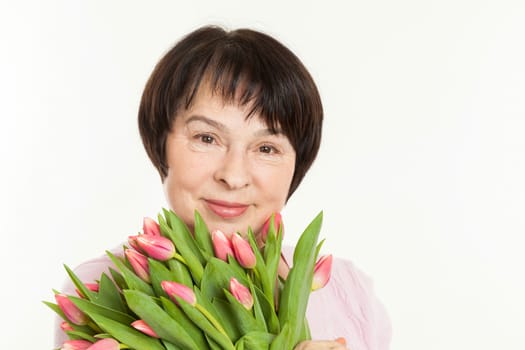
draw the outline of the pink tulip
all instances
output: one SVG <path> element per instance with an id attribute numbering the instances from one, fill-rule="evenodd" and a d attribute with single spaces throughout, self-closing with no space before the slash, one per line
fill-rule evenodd
<path id="1" fill-rule="evenodd" d="M 144 234 L 148 235 L 159 236 L 161 235 L 160 228 L 159 224 L 155 221 L 149 217 L 145 217 L 143 221 L 143 230 Z"/>
<path id="2" fill-rule="evenodd" d="M 60 325 L 60 328 L 65 332 L 69 331 L 73 331 L 74 329 L 68 322 L 64 321 L 62 321 Z"/>
<path id="3" fill-rule="evenodd" d="M 63 294 L 55 294 L 55 299 L 59 307 L 65 315 L 68 320 L 73 323 L 77 325 L 86 325 L 88 322 L 88 316 L 81 311 L 68 297 L 67 295 Z"/>
<path id="4" fill-rule="evenodd" d="M 131 326 L 145 334 L 155 338 L 159 338 L 159 337 L 155 332 L 145 321 L 141 320 L 137 320 L 131 323 Z"/>
<path id="5" fill-rule="evenodd" d="M 187 302 L 193 306 L 197 305 L 196 297 L 192 289 L 182 284 L 172 281 L 162 281 L 161 284 L 162 289 L 163 289 L 174 302 L 177 302 L 175 296 L 179 297 Z"/>
<path id="6" fill-rule="evenodd" d="M 238 234 L 234 233 L 232 236 L 231 242 L 235 256 L 236 260 L 245 268 L 251 269 L 251 268 L 255 267 L 256 263 L 256 258 L 252 248 L 249 243 L 245 240 Z"/>
<path id="7" fill-rule="evenodd" d="M 320 258 L 315 265 L 313 278 L 312 285 L 312 291 L 314 291 L 323 288 L 328 282 L 330 278 L 332 266 L 332 255 L 327 255 Z"/>
<path id="8" fill-rule="evenodd" d="M 156 236 L 143 234 L 137 236 L 136 241 L 142 250 L 150 257 L 157 260 L 164 261 L 168 260 L 174 256 L 175 252 L 175 247 L 172 241 L 166 237 L 160 236 Z"/>
<path id="9" fill-rule="evenodd" d="M 261 232 L 261 238 L 263 242 L 266 242 L 266 240 L 270 227 L 271 215 L 264 224 L 262 229 Z M 278 232 L 279 234 L 279 229 L 282 225 L 282 217 L 280 213 L 274 213 L 274 230 L 277 236 Z"/>
<path id="10" fill-rule="evenodd" d="M 150 284 L 149 264 L 146 256 L 132 249 L 125 249 L 124 252 L 136 275 L 146 282 Z"/>
<path id="11" fill-rule="evenodd" d="M 120 348 L 120 344 L 115 339 L 111 338 L 105 338 L 97 341 L 85 350 L 119 350 Z"/>
<path id="12" fill-rule="evenodd" d="M 234 256 L 234 254 L 231 241 L 228 238 L 222 231 L 218 230 L 214 230 L 212 233 L 212 240 L 216 257 L 222 260 L 227 262 L 228 260 L 227 256 L 229 255 Z"/>
<path id="13" fill-rule="evenodd" d="M 93 343 L 90 342 L 86 340 L 82 340 L 78 339 L 79 340 L 68 340 L 63 343 L 60 349 L 61 350 L 87 350 Z"/>
<path id="14" fill-rule="evenodd" d="M 138 251 L 140 251 L 142 250 L 137 242 L 137 239 L 139 235 L 131 235 L 133 236 L 128 236 L 128 244 L 133 248 Z"/>
<path id="15" fill-rule="evenodd" d="M 230 280 L 230 291 L 235 298 L 247 309 L 249 310 L 253 307 L 254 301 L 249 289 L 245 286 L 241 284 L 238 280 L 232 277 Z"/>

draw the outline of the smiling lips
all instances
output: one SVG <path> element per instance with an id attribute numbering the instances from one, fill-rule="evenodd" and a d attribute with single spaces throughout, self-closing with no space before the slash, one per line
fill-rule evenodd
<path id="1" fill-rule="evenodd" d="M 221 201 L 217 200 L 206 200 L 207 205 L 211 211 L 212 211 L 217 215 L 223 218 L 232 218 L 237 217 L 241 215 L 248 209 L 249 205 L 237 203 Z"/>

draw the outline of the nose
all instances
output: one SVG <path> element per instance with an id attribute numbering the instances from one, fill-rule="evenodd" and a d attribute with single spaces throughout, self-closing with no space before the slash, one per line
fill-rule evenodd
<path id="1" fill-rule="evenodd" d="M 225 184 L 230 189 L 241 189 L 248 186 L 251 181 L 251 173 L 249 161 L 246 156 L 245 153 L 240 150 L 229 149 L 220 162 L 215 173 L 215 180 Z"/>

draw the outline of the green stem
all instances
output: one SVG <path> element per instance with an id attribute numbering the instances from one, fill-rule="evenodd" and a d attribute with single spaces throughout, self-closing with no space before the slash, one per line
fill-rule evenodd
<path id="1" fill-rule="evenodd" d="M 225 336 L 228 337 L 227 333 L 225 331 L 218 321 L 203 307 L 199 304 L 196 304 L 195 306 L 197 310 L 201 312 L 212 324 L 217 330 Z"/>
<path id="2" fill-rule="evenodd" d="M 103 331 L 95 322 L 91 321 L 89 321 L 87 325 L 88 326 L 98 333 L 103 333 Z"/>
<path id="3" fill-rule="evenodd" d="M 173 259 L 174 258 L 185 265 L 188 266 L 186 261 L 183 256 L 177 253 L 174 253 Z"/>

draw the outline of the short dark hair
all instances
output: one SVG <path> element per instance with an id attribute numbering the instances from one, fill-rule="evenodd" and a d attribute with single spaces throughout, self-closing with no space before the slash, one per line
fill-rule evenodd
<path id="1" fill-rule="evenodd" d="M 177 114 L 181 108 L 189 108 L 196 93 L 203 80 L 207 80 L 211 88 L 228 102 L 236 102 L 242 105 L 249 104 L 253 107 L 248 117 L 257 112 L 274 132 L 278 127 L 289 140 L 296 153 L 295 169 L 288 195 L 288 199 L 301 182 L 317 155 L 320 144 L 322 130 L 323 110 L 320 96 L 312 77 L 297 56 L 277 40 L 266 34 L 250 29 L 240 29 L 228 31 L 216 26 L 204 26 L 188 34 L 163 56 L 154 69 L 144 89 L 139 109 L 138 118 L 140 134 L 148 155 L 164 182 L 168 169 L 166 159 L 166 140 Z"/>

